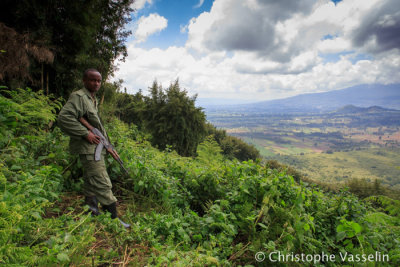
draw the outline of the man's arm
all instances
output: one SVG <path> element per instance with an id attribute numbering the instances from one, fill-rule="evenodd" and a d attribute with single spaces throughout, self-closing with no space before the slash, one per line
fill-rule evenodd
<path id="1" fill-rule="evenodd" d="M 81 99 L 81 97 L 75 94 L 72 94 L 67 102 L 61 110 L 58 116 L 58 124 L 62 131 L 66 134 L 72 137 L 82 137 L 89 138 L 92 142 L 88 140 L 90 143 L 94 142 L 93 138 L 87 128 L 80 123 L 78 119 L 84 115 L 84 108 Z"/>

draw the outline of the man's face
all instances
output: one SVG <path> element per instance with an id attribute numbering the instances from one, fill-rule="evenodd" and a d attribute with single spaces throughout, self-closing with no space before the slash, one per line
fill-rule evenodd
<path id="1" fill-rule="evenodd" d="M 93 71 L 89 72 L 88 71 L 87 75 L 83 80 L 84 85 L 90 92 L 95 93 L 100 89 L 102 78 L 100 73 Z"/>

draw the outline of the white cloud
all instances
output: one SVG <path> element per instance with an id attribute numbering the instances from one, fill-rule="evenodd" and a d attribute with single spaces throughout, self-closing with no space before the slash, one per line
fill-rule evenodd
<path id="1" fill-rule="evenodd" d="M 187 33 L 188 29 L 188 25 L 180 25 L 180 33 L 184 34 Z"/>
<path id="2" fill-rule="evenodd" d="M 396 0 L 344 0 L 335 5 L 330 0 L 308 1 L 215 0 L 210 11 L 191 19 L 185 27 L 181 27 L 181 33 L 188 33 L 188 39 L 184 47 L 170 47 L 166 49 L 145 49 L 136 47 L 134 42 L 129 47 L 126 62 L 121 64 L 117 77 L 125 80 L 126 87 L 132 93 L 140 88 L 145 90 L 156 79 L 166 86 L 178 77 L 183 88 L 193 94 L 197 93 L 201 97 L 213 97 L 261 100 L 287 97 L 302 93 L 320 92 L 343 88 L 364 83 L 380 83 L 387 84 L 400 82 L 400 43 L 398 31 L 400 23 L 400 12 Z M 149 24 L 144 24 L 145 17 L 134 34 L 138 40 L 145 40 L 150 34 L 160 31 L 166 27 L 167 21 L 164 25 L 155 13 L 153 18 L 147 17 Z M 330 54 L 335 55 L 330 59 L 324 57 Z M 142 31 L 137 30 L 143 22 Z"/>
<path id="3" fill-rule="evenodd" d="M 348 51 L 352 49 L 351 46 L 351 42 L 342 37 L 336 37 L 338 38 L 331 39 L 327 39 L 319 41 L 316 45 L 317 50 L 322 53 L 328 54 L 329 53 L 339 53 L 344 51 Z"/>
<path id="4" fill-rule="evenodd" d="M 137 11 L 144 8 L 147 2 L 150 5 L 152 5 L 152 0 L 135 0 L 133 4 L 131 6 L 133 9 Z"/>
<path id="5" fill-rule="evenodd" d="M 193 7 L 195 8 L 199 8 L 203 5 L 204 1 L 205 0 L 199 0 L 199 3 L 198 4 Z"/>
<path id="6" fill-rule="evenodd" d="M 168 23 L 167 19 L 157 14 L 153 13 L 146 17 L 144 17 L 144 16 L 139 19 L 137 23 L 136 30 L 134 31 L 134 35 L 137 43 L 144 42 L 151 35 L 161 31 L 167 27 Z"/>
<path id="7" fill-rule="evenodd" d="M 290 48 L 276 32 L 275 26 L 279 23 L 283 23 L 293 15 L 308 14 L 312 9 L 314 1 L 292 1 L 288 0 L 276 1 L 250 1 L 250 2 L 238 0 L 222 0 L 215 1 L 210 12 L 204 13 L 197 18 L 192 20 L 188 26 L 189 32 L 188 42 L 187 46 L 202 52 L 217 51 L 225 50 L 232 51 L 248 51 L 256 53 L 264 57 L 269 57 L 279 61 L 286 61 L 290 58 L 291 54 Z"/>

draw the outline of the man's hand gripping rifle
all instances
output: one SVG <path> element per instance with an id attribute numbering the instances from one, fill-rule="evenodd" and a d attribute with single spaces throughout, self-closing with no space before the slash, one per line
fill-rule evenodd
<path id="1" fill-rule="evenodd" d="M 103 134 L 96 128 L 92 126 L 89 122 L 82 117 L 79 120 L 85 127 L 95 135 L 99 137 L 100 137 L 100 142 L 97 146 L 95 152 L 95 160 L 98 161 L 100 160 L 103 147 L 105 147 L 108 153 L 110 153 L 114 159 L 118 162 L 127 175 L 129 175 L 128 171 L 127 170 L 123 165 L 123 163 L 120 157 L 117 152 L 114 148 L 110 143 L 107 138 L 105 138 Z"/>

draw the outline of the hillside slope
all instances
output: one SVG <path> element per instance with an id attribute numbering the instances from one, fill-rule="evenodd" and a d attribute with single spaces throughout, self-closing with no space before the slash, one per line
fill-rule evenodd
<path id="1" fill-rule="evenodd" d="M 344 114 L 353 113 L 376 113 L 393 112 L 397 112 L 398 110 L 389 109 L 383 108 L 379 106 L 362 107 L 358 107 L 353 105 L 346 105 L 333 112 L 334 113 L 340 113 Z"/>
<path id="2" fill-rule="evenodd" d="M 124 219 L 133 226 L 128 231 L 104 214 L 97 217 L 90 216 L 82 206 L 84 200 L 79 195 L 81 183 L 79 167 L 67 153 L 67 139 L 57 128 L 49 129 L 45 126 L 52 117 L 32 117 L 27 121 L 28 114 L 11 100 L 0 97 L 0 110 L 3 123 L 0 128 L 1 140 L 10 140 L 1 143 L 0 176 L 0 262 L 7 265 L 40 266 L 66 266 L 70 265 L 101 266 L 116 264 L 120 265 L 177 266 L 220 266 L 269 264 L 278 259 L 276 253 L 300 255 L 312 255 L 326 253 L 334 255 L 337 259 L 323 262 L 324 266 L 342 266 L 343 262 L 338 255 L 345 252 L 355 255 L 376 255 L 377 251 L 384 256 L 382 265 L 395 266 L 400 264 L 400 226 L 398 202 L 385 198 L 377 197 L 364 201 L 348 193 L 328 194 L 314 187 L 295 182 L 293 178 L 285 173 L 270 169 L 258 162 L 246 162 L 230 161 L 223 158 L 216 143 L 210 139 L 198 146 L 198 158 L 184 158 L 169 150 L 159 151 L 151 146 L 134 126 L 127 126 L 115 118 L 106 122 L 108 132 L 131 175 L 125 176 L 121 174 L 118 164 L 108 157 L 108 169 L 114 185 L 114 191 L 119 200 Z M 304 266 L 304 261 L 286 260 L 290 266 Z M 48 111 L 45 104 L 38 114 Z M 314 259 L 313 264 L 319 264 L 319 259 Z M 41 104 L 34 102 L 30 107 Z M 382 260 L 374 257 L 375 262 Z M 346 262 L 352 264 L 349 257 Z"/>

